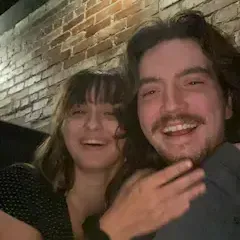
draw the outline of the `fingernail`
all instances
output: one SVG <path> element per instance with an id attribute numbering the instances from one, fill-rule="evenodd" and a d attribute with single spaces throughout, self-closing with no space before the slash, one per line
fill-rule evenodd
<path id="1" fill-rule="evenodd" d="M 191 168 L 193 165 L 191 161 L 189 160 L 188 160 L 184 162 L 184 166 L 186 166 L 186 168 Z"/>

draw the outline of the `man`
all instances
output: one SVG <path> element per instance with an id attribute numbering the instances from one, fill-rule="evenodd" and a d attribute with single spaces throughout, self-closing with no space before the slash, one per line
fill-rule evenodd
<path id="1" fill-rule="evenodd" d="M 219 240 L 240 239 L 240 153 L 234 145 L 225 142 L 230 140 L 231 133 L 238 130 L 240 123 L 240 53 L 219 31 L 205 21 L 204 17 L 199 12 L 187 12 L 178 15 L 165 22 L 161 22 L 144 28 L 135 34 L 129 42 L 127 47 L 129 75 L 137 87 L 136 96 L 129 108 L 130 119 L 127 126 L 130 138 L 135 142 L 135 148 L 139 150 L 141 155 L 153 155 L 157 153 L 162 166 L 189 159 L 197 166 L 201 166 L 205 170 L 207 193 L 193 202 L 188 212 L 177 219 L 160 228 L 153 239 L 160 240 L 196 240 L 200 239 Z M 151 160 L 146 167 L 153 167 Z M 149 142 L 144 142 L 145 137 Z M 229 156 L 228 151 L 233 155 Z"/>

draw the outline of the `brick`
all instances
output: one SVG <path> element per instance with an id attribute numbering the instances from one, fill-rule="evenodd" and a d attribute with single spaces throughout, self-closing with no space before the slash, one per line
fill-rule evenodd
<path id="1" fill-rule="evenodd" d="M 24 58 L 19 59 L 16 63 L 16 68 L 20 67 L 21 66 L 32 59 L 32 53 L 28 53 L 28 54 L 23 57 Z"/>
<path id="2" fill-rule="evenodd" d="M 24 81 L 31 77 L 32 73 L 32 70 L 30 69 L 26 71 L 22 73 L 22 74 L 15 77 L 15 83 L 19 83 Z"/>
<path id="3" fill-rule="evenodd" d="M 111 18 L 109 17 L 103 20 L 104 21 L 99 22 L 96 24 L 86 29 L 86 38 L 87 38 L 93 35 L 102 29 L 110 25 L 111 23 Z"/>
<path id="4" fill-rule="evenodd" d="M 64 18 L 63 21 L 64 25 L 65 24 L 69 23 L 73 18 L 74 16 L 73 12 L 68 13 Z"/>
<path id="5" fill-rule="evenodd" d="M 112 47 L 112 43 L 110 39 L 108 39 L 92 47 L 87 50 L 87 58 L 89 58 L 102 52 Z"/>
<path id="6" fill-rule="evenodd" d="M 5 106 L 6 106 L 11 103 L 11 99 L 10 98 L 6 98 L 0 101 L 0 108 L 4 107 Z"/>
<path id="7" fill-rule="evenodd" d="M 69 59 L 64 62 L 64 68 L 68 68 L 72 66 L 73 65 L 74 65 L 79 62 L 80 62 L 85 59 L 85 52 L 81 52 L 81 53 L 75 55 Z"/>
<path id="8" fill-rule="evenodd" d="M 42 43 L 46 45 L 53 41 L 53 40 L 62 34 L 62 30 L 63 29 L 59 28 L 53 31 L 48 35 L 46 37 L 42 38 Z"/>
<path id="9" fill-rule="evenodd" d="M 52 115 L 53 111 L 53 106 L 47 106 L 43 108 L 43 117 L 48 117 Z"/>
<path id="10" fill-rule="evenodd" d="M 129 16 L 133 15 L 143 9 L 142 2 L 137 2 L 135 3 L 128 8 L 124 9 L 123 10 L 119 12 L 114 15 L 114 19 L 115 21 L 119 20 L 123 18 L 125 18 Z"/>
<path id="11" fill-rule="evenodd" d="M 237 17 L 238 15 L 238 4 L 232 4 L 220 10 L 215 13 L 213 19 L 214 23 L 225 22 L 227 22 Z"/>
<path id="12" fill-rule="evenodd" d="M 11 61 L 9 60 L 7 61 L 6 61 L 0 64 L 0 71 L 1 71 L 8 66 L 9 66 L 9 65 Z"/>
<path id="13" fill-rule="evenodd" d="M 0 86 L 1 84 L 2 83 L 3 83 L 7 81 L 8 79 L 8 75 L 4 75 L 0 77 Z"/>
<path id="14" fill-rule="evenodd" d="M 69 49 L 70 48 L 71 48 L 76 45 L 84 39 L 85 39 L 85 32 L 82 32 L 78 34 L 70 37 L 69 39 L 62 44 L 62 46 L 61 50 L 64 51 Z"/>
<path id="15" fill-rule="evenodd" d="M 44 119 L 43 121 L 42 118 L 38 121 L 36 122 L 32 122 L 31 124 L 32 128 L 42 132 L 49 133 L 50 133 L 50 120 L 48 117 L 46 120 L 44 114 L 41 115 L 45 118 Z"/>
<path id="16" fill-rule="evenodd" d="M 57 46 L 53 48 L 47 52 L 45 54 L 43 57 L 43 58 L 48 59 L 50 59 L 56 56 L 60 55 L 61 50 L 61 46 Z"/>
<path id="17" fill-rule="evenodd" d="M 231 34 L 236 31 L 240 30 L 240 23 L 239 19 L 235 19 L 237 20 L 228 21 L 230 22 L 220 24 L 219 26 L 225 33 L 230 34 Z"/>
<path id="18" fill-rule="evenodd" d="M 34 103 L 33 106 L 33 111 L 35 111 L 41 109 L 47 105 L 48 101 L 48 99 L 44 98 L 46 99 L 43 99 L 39 101 Z"/>
<path id="19" fill-rule="evenodd" d="M 71 76 L 82 70 L 86 69 L 90 69 L 91 68 L 96 67 L 97 63 L 97 59 L 95 55 L 94 57 L 93 57 L 86 59 L 85 59 L 77 64 L 76 64 L 70 68 L 66 70 L 69 70 L 70 72 L 69 76 Z"/>
<path id="20" fill-rule="evenodd" d="M 87 9 L 91 8 L 93 6 L 97 3 L 97 0 L 88 0 L 87 3 Z"/>
<path id="21" fill-rule="evenodd" d="M 15 99 L 21 99 L 27 96 L 28 96 L 29 92 L 29 90 L 27 89 L 23 89 L 23 90 L 12 95 L 12 98 Z"/>
<path id="22" fill-rule="evenodd" d="M 86 14 L 86 18 L 87 18 L 96 13 L 100 11 L 106 7 L 110 4 L 110 0 L 102 0 L 100 3 L 96 4 L 90 8 L 88 10 L 87 8 Z"/>
<path id="23" fill-rule="evenodd" d="M 17 112 L 16 114 L 16 118 L 22 117 L 30 113 L 31 111 L 31 107 L 27 107 L 29 108 L 26 108 L 23 110 Z"/>
<path id="24" fill-rule="evenodd" d="M 19 108 L 20 108 L 20 100 L 15 100 L 12 105 L 12 109 L 15 110 Z"/>
<path id="25" fill-rule="evenodd" d="M 75 18 L 67 24 L 63 26 L 63 30 L 64 32 L 69 30 L 73 28 L 75 26 L 80 23 L 84 20 L 84 14 L 81 14 L 81 15 Z"/>
<path id="26" fill-rule="evenodd" d="M 118 57 L 116 56 L 123 55 L 125 52 L 125 44 L 122 44 L 118 46 L 103 52 L 97 56 L 97 65 L 101 64 L 110 60 L 113 58 Z"/>
<path id="27" fill-rule="evenodd" d="M 50 66 L 60 63 L 69 58 L 71 54 L 71 50 L 69 49 L 65 51 L 60 53 L 59 55 L 56 55 L 50 59 L 49 60 L 49 66 Z"/>
<path id="28" fill-rule="evenodd" d="M 0 113 L 1 121 L 5 121 L 8 122 L 12 119 L 16 117 L 15 116 L 14 114 L 8 115 L 10 112 L 9 113 L 9 108 L 5 107 L 1 108 L 0 109 Z"/>
<path id="29" fill-rule="evenodd" d="M 159 6 L 159 7 L 161 10 L 170 6 L 182 0 L 161 0 Z"/>
<path id="30" fill-rule="evenodd" d="M 62 63 L 60 63 L 60 64 L 52 66 L 52 67 L 46 70 L 42 73 L 42 79 L 48 78 L 49 77 L 61 71 L 62 67 Z"/>
<path id="31" fill-rule="evenodd" d="M 1 109 L 5 111 L 3 112 L 1 112 L 1 121 L 2 120 L 8 122 L 9 122 L 13 119 L 15 118 L 15 114 L 7 115 L 5 114 L 7 114 L 7 110 L 6 112 L 7 109 Z M 5 116 L 2 115 L 3 113 Z"/>
<path id="32" fill-rule="evenodd" d="M 47 35 L 53 31 L 53 25 L 52 24 L 45 27 L 42 29 L 43 35 Z"/>
<path id="33" fill-rule="evenodd" d="M 1 92 L 0 95 L 0 101 L 7 97 L 7 91 L 3 91 L 5 92 Z"/>
<path id="34" fill-rule="evenodd" d="M 24 97 L 26 98 L 21 99 L 21 104 L 20 102 L 21 107 L 27 107 L 25 106 L 29 105 L 30 101 L 29 102 L 29 97 Z"/>
<path id="35" fill-rule="evenodd" d="M 101 69 L 103 71 L 108 71 L 115 68 L 119 68 L 122 64 L 122 59 L 119 57 L 115 57 L 117 58 L 114 58 L 109 61 L 105 62 L 99 66 L 98 65 L 98 69 Z"/>
<path id="36" fill-rule="evenodd" d="M 47 81 L 43 81 L 43 80 L 33 85 L 29 88 L 29 94 L 32 94 L 41 90 L 47 87 Z"/>
<path id="37" fill-rule="evenodd" d="M 48 89 L 46 89 L 48 88 L 44 89 L 40 91 L 39 90 L 38 97 L 40 99 L 46 97 L 48 94 Z"/>
<path id="38" fill-rule="evenodd" d="M 88 19 L 83 22 L 84 23 L 79 24 L 70 31 L 72 31 L 72 35 L 75 35 L 79 33 L 89 27 L 93 25 L 94 23 L 94 17 L 92 17 Z"/>
<path id="39" fill-rule="evenodd" d="M 35 83 L 40 81 L 41 79 L 41 74 L 39 75 L 35 75 L 37 76 L 32 77 L 29 79 L 25 81 L 25 83 L 24 87 L 28 87 L 34 84 Z"/>
<path id="40" fill-rule="evenodd" d="M 209 0 L 194 0 L 188 1 L 190 0 L 183 0 L 185 1 L 181 2 L 181 8 L 184 9 L 190 9 L 206 2 L 207 1 Z"/>
<path id="41" fill-rule="evenodd" d="M 129 16 L 127 19 L 127 27 L 130 27 L 134 25 L 138 25 L 143 22 L 147 20 L 145 19 L 148 19 L 158 12 L 158 4 L 154 4 L 145 9 L 139 12 L 132 16 Z"/>
<path id="42" fill-rule="evenodd" d="M 82 41 L 77 45 L 73 48 L 73 54 L 75 55 L 77 53 L 81 52 L 85 50 L 89 47 L 91 47 L 94 43 L 94 38 L 92 37 L 87 39 L 86 39 Z"/>
<path id="43" fill-rule="evenodd" d="M 176 14 L 178 12 L 182 10 L 183 10 L 180 4 L 176 4 L 172 5 L 169 7 L 165 9 L 160 11 L 159 14 L 160 19 L 164 20 L 169 18 Z M 187 0 L 186 3 L 186 4 L 189 3 L 189 0 Z"/>
<path id="44" fill-rule="evenodd" d="M 121 19 L 123 20 L 118 21 L 107 27 L 101 30 L 96 34 L 97 40 L 99 42 L 100 42 L 113 35 L 125 29 L 126 27 L 126 23 L 125 19 Z"/>
<path id="45" fill-rule="evenodd" d="M 16 66 L 17 65 L 13 64 L 9 66 L 1 71 L 2 76 L 3 75 L 8 74 L 13 71 L 15 70 Z"/>
<path id="46" fill-rule="evenodd" d="M 38 93 L 33 93 L 33 94 L 29 96 L 29 99 L 31 103 L 36 101 L 37 99 L 38 101 Z"/>
<path id="47" fill-rule="evenodd" d="M 11 76 L 15 76 L 19 75 L 23 73 L 24 67 L 22 66 L 18 68 L 17 68 L 12 72 Z"/>
<path id="48" fill-rule="evenodd" d="M 44 12 L 47 12 L 47 14 L 42 14 L 42 16 L 41 18 L 37 17 L 38 19 L 35 21 L 34 21 L 33 26 L 36 26 L 45 22 L 52 19 L 57 12 L 59 14 L 56 16 L 60 17 L 60 16 L 59 12 L 63 9 L 68 5 L 68 1 L 66 0 L 67 1 L 63 1 L 59 4 L 57 6 L 51 7 L 51 3 L 54 1 L 49 2 L 47 5 L 44 5 L 49 8 L 44 9 Z M 34 14 L 38 15 L 39 13 L 35 12 L 37 13 L 34 12 Z M 33 20 L 29 20 L 32 21 L 33 21 Z"/>
<path id="49" fill-rule="evenodd" d="M 42 63 L 35 66 L 31 69 L 31 75 L 35 75 L 47 69 L 48 65 L 48 63 L 46 62 L 42 62 Z"/>
<path id="50" fill-rule="evenodd" d="M 114 42 L 117 45 L 122 44 L 120 43 L 125 42 L 129 40 L 129 38 L 131 38 L 136 29 L 136 26 L 134 26 L 132 27 L 127 29 L 115 35 Z"/>
<path id="51" fill-rule="evenodd" d="M 62 26 L 63 20 L 61 18 L 56 20 L 55 21 L 53 24 L 53 28 L 54 30 Z"/>
<path id="52" fill-rule="evenodd" d="M 119 1 L 115 3 L 110 5 L 108 8 L 106 8 L 100 12 L 96 14 L 96 22 L 102 21 L 104 19 L 108 16 L 110 16 L 120 11 L 121 9 L 122 11 L 122 3 L 123 2 Z"/>
<path id="53" fill-rule="evenodd" d="M 76 9 L 75 10 L 74 12 L 76 16 L 80 16 L 78 15 L 84 14 L 85 10 L 85 6 L 84 5 Z"/>
<path id="54" fill-rule="evenodd" d="M 70 37 L 71 33 L 70 32 L 66 32 L 64 33 L 56 38 L 56 39 L 53 40 L 50 45 L 52 46 L 50 47 L 54 47 L 59 44 L 63 42 L 68 38 Z"/>
<path id="55" fill-rule="evenodd" d="M 42 110 L 38 110 L 36 111 L 29 113 L 31 114 L 26 115 L 25 120 L 25 122 L 31 122 L 36 120 L 40 118 L 42 113 Z"/>
<path id="56" fill-rule="evenodd" d="M 24 83 L 20 83 L 16 85 L 15 85 L 9 89 L 8 94 L 10 95 L 17 92 L 21 91 L 24 87 Z"/>
<path id="57" fill-rule="evenodd" d="M 43 55 L 43 54 L 49 50 L 49 45 L 44 45 L 40 47 L 32 53 L 33 58 L 36 57 Z"/>
<path id="58" fill-rule="evenodd" d="M 235 0 L 212 0 L 195 8 L 195 10 L 197 10 L 201 11 L 206 15 L 208 15 L 220 9 L 225 7 L 226 6 L 230 5 L 230 4 L 238 1 Z"/>
<path id="59" fill-rule="evenodd" d="M 1 85 L 0 83 L 0 91 L 3 91 L 12 87 L 14 84 L 13 80 L 11 80 L 13 79 L 9 80 L 5 82 L 4 81 Z"/>
<path id="60" fill-rule="evenodd" d="M 30 61 L 26 63 L 25 63 L 23 67 L 24 67 L 24 70 L 26 70 L 35 66 L 36 65 L 41 63 L 42 62 L 42 58 L 40 56 L 35 58 L 34 58 Z"/>

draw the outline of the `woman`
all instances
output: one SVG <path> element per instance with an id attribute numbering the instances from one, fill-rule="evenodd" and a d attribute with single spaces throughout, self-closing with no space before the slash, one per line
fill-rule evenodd
<path id="1" fill-rule="evenodd" d="M 116 135 L 121 133 L 122 129 L 118 126 L 118 122 L 115 116 L 115 110 L 120 106 L 123 96 L 123 83 L 119 73 L 111 74 L 95 73 L 88 71 L 83 71 L 70 78 L 63 90 L 58 104 L 54 113 L 53 126 L 53 131 L 50 137 L 38 148 L 36 159 L 31 166 L 26 165 L 13 165 L 0 172 L 0 239 L 72 239 L 73 235 L 78 239 L 83 239 L 83 232 L 82 225 L 85 219 L 89 216 L 103 211 L 105 207 L 104 193 L 107 185 L 123 161 L 122 150 L 125 140 L 116 138 Z"/>
<path id="2" fill-rule="evenodd" d="M 122 154 L 125 143 L 125 139 L 121 137 L 124 133 L 124 128 L 119 125 L 116 115 L 123 99 L 124 83 L 119 74 L 103 74 L 83 71 L 70 78 L 60 95 L 60 99 L 53 116 L 53 130 L 51 135 L 40 147 L 37 152 L 36 158 L 32 165 L 22 164 L 10 166 L 0 172 L 0 240 L 7 240 L 12 239 L 29 240 L 87 239 L 92 240 L 99 239 L 128 240 L 135 236 L 147 233 L 161 226 L 165 222 L 151 217 L 151 213 L 158 212 L 152 208 L 152 199 L 159 200 L 150 192 L 142 194 L 138 182 L 144 187 L 144 181 L 139 180 L 148 174 L 149 170 L 138 173 L 127 181 L 109 210 L 105 214 L 105 192 L 109 183 L 125 159 Z M 159 179 L 164 184 L 162 176 L 168 176 L 168 171 L 164 173 L 157 173 L 150 178 L 144 177 L 146 188 L 150 190 L 151 180 L 158 184 Z M 173 166 L 170 170 L 172 178 L 190 169 L 185 163 L 185 167 L 173 172 Z M 168 221 L 182 213 L 178 211 L 164 219 Z M 89 216 L 96 215 L 101 216 L 99 221 L 94 219 L 86 220 Z M 201 193 L 195 192 L 190 198 L 194 198 Z M 193 184 L 202 177 L 194 178 Z"/>

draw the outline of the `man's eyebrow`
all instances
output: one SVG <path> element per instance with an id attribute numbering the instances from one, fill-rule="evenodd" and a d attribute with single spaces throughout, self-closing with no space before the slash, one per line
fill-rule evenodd
<path id="1" fill-rule="evenodd" d="M 176 74 L 176 77 L 179 78 L 183 77 L 187 75 L 199 73 L 203 73 L 208 75 L 209 77 L 214 78 L 214 74 L 212 70 L 209 66 L 205 67 L 200 66 L 197 66 L 193 67 L 187 68 L 181 71 L 181 72 Z"/>
<path id="2" fill-rule="evenodd" d="M 162 80 L 159 78 L 151 77 L 147 77 L 145 78 L 141 78 L 139 83 L 138 88 L 139 88 L 146 84 L 156 83 Z"/>

